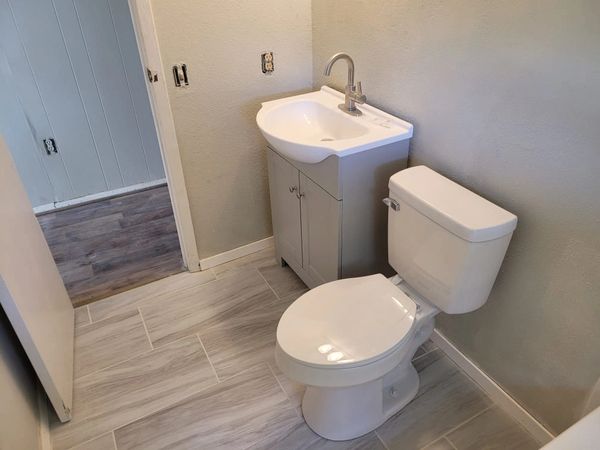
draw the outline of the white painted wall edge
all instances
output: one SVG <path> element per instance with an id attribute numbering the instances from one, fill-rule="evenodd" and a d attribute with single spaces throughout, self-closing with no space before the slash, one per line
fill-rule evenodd
<path id="1" fill-rule="evenodd" d="M 184 263 L 188 270 L 192 272 L 200 270 L 199 256 L 180 153 L 166 83 L 167 78 L 163 68 L 163 64 L 150 0 L 128 0 L 134 26 L 138 47 L 143 64 L 159 77 L 156 82 L 146 84 L 158 137 L 176 224 Z"/>
<path id="2" fill-rule="evenodd" d="M 40 446 L 41 450 L 52 450 L 53 446 L 52 446 L 50 433 L 48 413 L 48 406 L 46 400 L 46 395 L 43 388 L 38 383 L 37 394 L 39 414 L 39 428 Z"/>
<path id="3" fill-rule="evenodd" d="M 45 213 L 66 209 L 72 207 L 81 205 L 122 195 L 141 191 L 167 184 L 166 178 L 162 178 L 157 180 L 151 181 L 116 189 L 102 192 L 59 202 L 56 202 L 38 206 L 33 208 L 34 214 L 39 215 Z"/>
<path id="4" fill-rule="evenodd" d="M 453 361 L 471 378 L 479 385 L 494 402 L 508 414 L 520 423 L 540 444 L 545 444 L 552 440 L 555 436 L 521 406 L 500 386 L 456 347 L 436 328 L 431 337 L 432 341 Z"/>
<path id="5" fill-rule="evenodd" d="M 206 258 L 200 260 L 200 267 L 202 271 L 225 263 L 248 255 L 260 251 L 273 245 L 274 238 L 272 236 L 222 253 Z"/>
<path id="6" fill-rule="evenodd" d="M 562 433 L 556 439 L 544 446 L 541 450 L 597 450 L 600 439 L 600 429 L 598 425 L 600 422 L 600 407 L 599 407 L 577 422 Z"/>

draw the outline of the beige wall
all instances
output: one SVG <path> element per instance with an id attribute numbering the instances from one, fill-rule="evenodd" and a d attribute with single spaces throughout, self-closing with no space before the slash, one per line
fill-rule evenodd
<path id="1" fill-rule="evenodd" d="M 519 223 L 499 278 L 488 303 L 477 312 L 461 316 L 441 316 L 437 323 L 445 334 L 553 431 L 561 431 L 577 419 L 586 395 L 600 375 L 600 205 L 600 4 L 595 0 L 497 1 L 313 0 L 313 36 L 315 87 L 329 81 L 321 75 L 327 57 L 338 51 L 347 51 L 356 59 L 357 75 L 370 102 L 415 124 L 415 135 L 411 149 L 411 164 L 426 164 L 519 215 Z M 343 86 L 345 71 L 342 63 L 335 70 L 334 86 Z"/>
<path id="2" fill-rule="evenodd" d="M 35 381 L 25 355 L 4 313 L 0 307 L 0 449 L 23 450 L 34 450 L 40 448 L 40 423 Z"/>
<path id="3" fill-rule="evenodd" d="M 272 235 L 268 193 L 265 144 L 256 126 L 255 117 L 262 101 L 310 89 L 312 85 L 311 22 L 310 0 L 255 0 L 233 1 L 209 0 L 153 0 L 152 3 L 161 52 L 170 88 L 169 92 L 182 159 L 200 257 L 208 257 Z M 171 80 L 171 66 L 177 63 L 186 63 L 189 69 L 190 85 L 187 89 L 176 89 Z M 269 77 L 261 73 L 260 54 L 268 49 L 275 53 L 275 73 Z"/>

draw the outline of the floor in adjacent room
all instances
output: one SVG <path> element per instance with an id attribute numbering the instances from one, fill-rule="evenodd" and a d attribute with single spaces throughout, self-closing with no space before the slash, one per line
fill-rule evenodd
<path id="1" fill-rule="evenodd" d="M 39 221 L 74 306 L 79 306 L 127 290 L 137 287 L 184 270 L 176 227 L 167 186 L 161 186 L 139 192 L 87 204 L 38 216 Z"/>
<path id="2" fill-rule="evenodd" d="M 289 268 L 279 267 L 275 262 L 273 249 L 268 249 L 204 272 L 178 274 L 76 309 L 75 370 L 73 420 L 68 424 L 51 423 L 51 434 L 55 450 L 75 447 L 80 450 L 169 449 L 374 449 L 535 449 L 540 447 L 525 430 L 497 406 L 430 341 L 417 352 L 414 363 L 420 373 L 421 383 L 417 396 L 409 405 L 374 432 L 350 442 L 325 441 L 311 431 L 303 421 L 300 408 L 303 387 L 287 379 L 278 369 L 273 360 L 276 325 L 285 308 L 307 289 Z"/>

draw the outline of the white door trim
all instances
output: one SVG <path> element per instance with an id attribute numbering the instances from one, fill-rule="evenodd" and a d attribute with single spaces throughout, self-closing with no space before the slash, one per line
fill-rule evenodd
<path id="1" fill-rule="evenodd" d="M 166 82 L 166 78 L 163 67 L 150 0 L 128 0 L 141 59 L 145 65 L 158 75 L 158 81 L 151 83 L 146 83 L 158 136 L 175 219 L 184 262 L 189 271 L 194 272 L 200 270 L 200 262 L 186 186 L 172 112 L 170 106 Z"/>
<path id="2" fill-rule="evenodd" d="M 436 327 L 430 339 L 458 366 L 483 389 L 486 394 L 503 410 L 517 421 L 541 444 L 545 444 L 553 439 L 554 435 L 542 424 L 527 411 L 499 385 L 474 363 L 451 342 Z"/>

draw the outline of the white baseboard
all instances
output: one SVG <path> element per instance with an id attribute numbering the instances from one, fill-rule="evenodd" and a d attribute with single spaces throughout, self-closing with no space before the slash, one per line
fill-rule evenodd
<path id="1" fill-rule="evenodd" d="M 225 252 L 206 258 L 200 260 L 200 267 L 202 271 L 248 255 L 257 252 L 266 248 L 273 244 L 273 236 L 260 240 L 234 249 L 229 251 Z"/>
<path id="2" fill-rule="evenodd" d="M 457 348 L 436 328 L 431 337 L 432 341 L 472 379 L 476 382 L 497 405 L 516 420 L 541 444 L 545 444 L 556 437 L 531 415 L 521 406 L 491 378 Z"/>
<path id="3" fill-rule="evenodd" d="M 37 206 L 33 208 L 34 214 L 39 215 L 89 203 L 100 200 L 108 199 L 114 197 L 141 191 L 166 184 L 166 178 L 152 181 L 129 186 L 112 190 L 80 197 L 74 199 Z"/>

